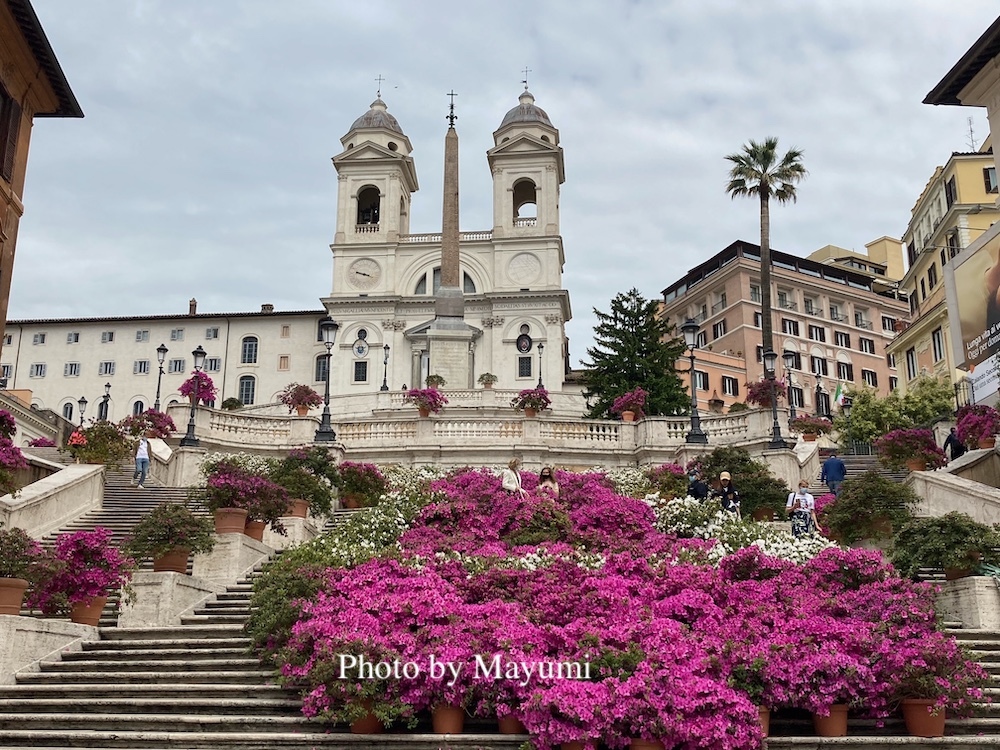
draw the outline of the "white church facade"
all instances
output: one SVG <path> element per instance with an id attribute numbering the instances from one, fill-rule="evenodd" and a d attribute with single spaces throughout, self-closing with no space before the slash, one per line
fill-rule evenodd
<path id="1" fill-rule="evenodd" d="M 419 186 L 410 140 L 379 98 L 341 140 L 343 151 L 332 159 L 339 179 L 331 293 L 312 311 L 275 311 L 269 304 L 254 312 L 199 314 L 193 299 L 187 315 L 8 321 L 0 368 L 8 390 L 31 390 L 31 403 L 79 421 L 77 402 L 82 395 L 91 403 L 85 416 L 94 416 L 109 383 L 108 417 L 116 420 L 154 405 L 159 371 L 156 349 L 162 342 L 169 350 L 163 364 L 161 406 L 180 400 L 177 390 L 192 368 L 191 351 L 200 344 L 207 353 L 206 368 L 219 390 L 218 400 L 235 397 L 247 405 L 268 404 L 290 382 L 308 383 L 322 394 L 326 372 L 326 350 L 318 333 L 318 321 L 328 313 L 340 326 L 331 361 L 331 397 L 374 406 L 379 390 L 416 386 L 446 366 L 448 389 L 475 389 L 479 374 L 495 373 L 500 389 L 530 388 L 541 380 L 550 391 L 561 391 L 569 359 L 564 325 L 571 317 L 569 294 L 561 285 L 565 257 L 559 227 L 559 193 L 565 174 L 558 131 L 527 89 L 501 122 L 487 156 L 493 182 L 493 227 L 458 235 L 463 357 L 448 356 L 447 368 L 435 340 L 435 317 L 442 271 L 442 234 L 410 234 L 411 203 Z"/>

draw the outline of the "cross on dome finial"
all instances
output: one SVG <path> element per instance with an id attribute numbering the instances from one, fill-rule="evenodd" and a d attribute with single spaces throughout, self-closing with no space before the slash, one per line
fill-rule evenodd
<path id="1" fill-rule="evenodd" d="M 450 127 L 452 130 L 454 127 L 454 123 L 458 118 L 454 111 L 454 97 L 458 95 L 452 90 L 448 95 L 451 99 L 449 107 L 450 111 L 448 116 L 445 117 L 448 121 L 449 119 Z"/>
<path id="2" fill-rule="evenodd" d="M 377 98 L 381 98 L 381 83 L 387 79 L 383 78 L 380 73 L 376 79 L 378 84 L 377 93 Z"/>
<path id="3" fill-rule="evenodd" d="M 524 79 L 521 81 L 524 85 L 526 92 L 528 89 L 528 73 L 534 72 L 526 66 L 523 70 L 524 75 Z"/>

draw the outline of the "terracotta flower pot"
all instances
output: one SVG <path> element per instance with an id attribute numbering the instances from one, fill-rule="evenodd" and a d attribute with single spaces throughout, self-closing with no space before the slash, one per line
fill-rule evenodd
<path id="1" fill-rule="evenodd" d="M 295 406 L 297 416 L 302 417 L 307 416 L 309 411 L 309 406 Z"/>
<path id="2" fill-rule="evenodd" d="M 537 417 L 538 410 L 530 407 L 524 407 L 524 414 L 526 418 L 533 418 Z"/>
<path id="3" fill-rule="evenodd" d="M 245 526 L 244 533 L 247 536 L 257 541 L 262 541 L 265 528 L 267 524 L 263 521 L 250 520 L 248 519 Z"/>
<path id="4" fill-rule="evenodd" d="M 847 735 L 847 729 L 848 707 L 846 704 L 835 704 L 830 707 L 830 714 L 827 716 L 813 715 L 814 728 L 818 736 L 823 737 L 839 737 Z"/>
<path id="5" fill-rule="evenodd" d="M 248 513 L 245 509 L 233 508 L 222 508 L 215 511 L 214 515 L 215 521 L 215 530 L 216 534 L 237 533 L 243 534 Z"/>
<path id="6" fill-rule="evenodd" d="M 383 726 L 372 710 L 372 702 L 366 699 L 363 703 L 368 712 L 367 715 L 351 723 L 350 728 L 351 732 L 357 734 L 378 734 L 383 732 Z"/>
<path id="7" fill-rule="evenodd" d="M 419 417 L 424 418 L 428 418 L 430 415 L 430 409 L 423 407 L 418 407 L 418 411 Z"/>
<path id="8" fill-rule="evenodd" d="M 341 498 L 344 507 L 350 509 L 358 509 L 362 507 L 361 502 L 359 497 L 355 495 L 346 495 Z"/>
<path id="9" fill-rule="evenodd" d="M 977 444 L 979 449 L 991 449 L 995 448 L 996 442 L 995 436 L 991 436 L 991 437 L 979 439 Z"/>
<path id="10" fill-rule="evenodd" d="M 905 463 L 908 470 L 913 471 L 922 471 L 926 470 L 927 466 L 927 462 L 922 459 L 908 459 Z"/>
<path id="11" fill-rule="evenodd" d="M 71 608 L 70 619 L 72 623 L 83 624 L 93 626 L 98 626 L 102 612 L 108 600 L 108 596 L 98 596 L 91 599 L 73 604 Z"/>
<path id="12" fill-rule="evenodd" d="M 758 706 L 759 718 L 761 728 L 766 738 L 769 734 L 770 708 L 764 706 Z"/>
<path id="13" fill-rule="evenodd" d="M 161 556 L 153 558 L 153 572 L 174 572 L 182 574 L 187 574 L 187 567 L 190 551 L 188 548 L 175 548 Z"/>
<path id="14" fill-rule="evenodd" d="M 622 422 L 634 422 L 636 416 L 634 411 L 623 411 L 621 414 Z"/>
<path id="15" fill-rule="evenodd" d="M 464 726 L 465 711 L 461 706 L 445 705 L 438 705 L 433 708 L 432 713 L 432 723 L 434 733 L 441 734 L 461 734 Z"/>
<path id="16" fill-rule="evenodd" d="M 499 732 L 502 734 L 526 734 L 526 728 L 520 720 L 512 715 L 507 715 L 503 717 L 498 717 Z"/>
<path id="17" fill-rule="evenodd" d="M 804 441 L 809 442 L 816 442 L 818 438 L 818 434 L 814 433 L 803 433 L 802 437 Z"/>
<path id="18" fill-rule="evenodd" d="M 20 614 L 22 607 L 22 603 L 25 592 L 29 584 L 27 580 L 19 578 L 10 578 L 4 577 L 0 579 L 0 615 L 12 615 L 16 616 Z"/>
<path id="19" fill-rule="evenodd" d="M 309 504 L 307 500 L 297 498 L 292 500 L 287 515 L 291 517 L 301 518 L 305 518 L 308 516 Z"/>
<path id="20" fill-rule="evenodd" d="M 945 567 L 944 570 L 945 580 L 950 581 L 959 579 L 971 576 L 973 572 L 973 568 L 959 567 Z"/>
<path id="21" fill-rule="evenodd" d="M 630 750 L 663 750 L 664 746 L 662 742 L 658 741 L 653 741 L 637 738 L 632 738 L 630 742 Z"/>
<path id="22" fill-rule="evenodd" d="M 757 508 L 752 513 L 753 520 L 758 521 L 771 521 L 774 517 L 774 511 L 770 508 Z"/>
<path id="23" fill-rule="evenodd" d="M 935 712 L 931 710 L 936 701 L 932 699 L 920 699 L 908 698 L 902 700 L 902 711 L 905 725 L 910 735 L 917 737 L 944 737 L 946 718 L 946 712 L 943 707 Z"/>
<path id="24" fill-rule="evenodd" d="M 582 741 L 574 741 L 572 742 L 561 743 L 560 748 L 562 750 L 586 750 L 586 743 Z"/>

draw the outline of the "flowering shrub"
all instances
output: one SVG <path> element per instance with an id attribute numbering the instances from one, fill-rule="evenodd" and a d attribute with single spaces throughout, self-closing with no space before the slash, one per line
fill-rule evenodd
<path id="1" fill-rule="evenodd" d="M 656 467 L 652 467 L 646 471 L 646 475 L 653 491 L 658 492 L 661 497 L 682 497 L 686 494 L 688 483 L 687 473 L 682 465 L 669 463 Z"/>
<path id="2" fill-rule="evenodd" d="M 28 447 L 56 447 L 56 443 L 52 440 L 48 438 L 42 437 L 32 438 L 28 443 Z"/>
<path id="3" fill-rule="evenodd" d="M 208 510 L 213 511 L 225 508 L 240 508 L 248 511 L 248 520 L 267 522 L 276 533 L 283 534 L 288 533 L 279 519 L 288 513 L 290 502 L 287 491 L 281 486 L 267 477 L 255 474 L 235 464 L 222 461 L 209 474 L 204 488 L 197 488 L 192 491 L 192 497 L 202 503 Z"/>
<path id="4" fill-rule="evenodd" d="M 971 449 L 977 448 L 979 441 L 995 436 L 1000 430 L 1000 411 L 990 406 L 983 404 L 971 404 L 961 407 L 957 413 L 956 433 L 959 440 Z"/>
<path id="5" fill-rule="evenodd" d="M 209 516 L 195 514 L 182 503 L 166 502 L 157 506 L 134 526 L 129 536 L 125 541 L 124 548 L 130 556 L 136 559 L 161 556 L 176 548 L 183 548 L 195 553 L 206 553 L 211 551 L 215 545 L 214 524 Z"/>
<path id="6" fill-rule="evenodd" d="M 182 396 L 190 398 L 197 396 L 200 402 L 206 404 L 213 401 L 217 398 L 218 392 L 211 378 L 203 371 L 198 370 L 193 372 L 191 376 L 180 385 L 179 392 Z"/>
<path id="7" fill-rule="evenodd" d="M 925 462 L 928 468 L 938 468 L 947 465 L 947 458 L 941 447 L 936 444 L 931 430 L 922 428 L 895 429 L 874 441 L 881 463 L 891 469 L 897 470 L 902 469 L 908 460 L 919 460 Z"/>
<path id="8" fill-rule="evenodd" d="M 532 409 L 539 411 L 546 409 L 552 404 L 547 390 L 541 386 L 529 389 L 523 389 L 519 393 L 511 402 L 512 407 L 519 410 Z"/>
<path id="9" fill-rule="evenodd" d="M 791 430 L 799 433 L 816 435 L 823 434 L 829 434 L 833 428 L 832 422 L 826 418 L 806 415 L 800 416 L 790 422 L 789 426 Z"/>
<path id="10" fill-rule="evenodd" d="M 763 407 L 771 407 L 772 380 L 762 379 L 751 383 L 746 383 L 747 393 L 745 400 L 747 404 L 752 404 Z M 778 400 L 786 397 L 787 393 L 787 388 L 784 379 L 773 380 L 774 392 Z"/>
<path id="11" fill-rule="evenodd" d="M 0 496 L 7 494 L 15 495 L 19 492 L 19 488 L 15 471 L 28 468 L 28 463 L 22 452 L 12 441 L 9 437 L 0 436 Z"/>
<path id="12" fill-rule="evenodd" d="M 298 407 L 306 407 L 311 408 L 320 406 L 324 403 L 323 398 L 313 389 L 306 384 L 291 383 L 285 387 L 279 396 L 279 401 L 288 407 L 290 413 Z"/>
<path id="13" fill-rule="evenodd" d="M 175 424 L 168 414 L 151 409 L 145 411 L 138 415 L 131 415 L 122 420 L 120 427 L 125 433 L 133 437 L 138 437 L 144 435 L 151 438 L 167 439 L 177 430 Z"/>
<path id="14" fill-rule="evenodd" d="M 630 411 L 634 412 L 637 419 L 644 417 L 644 410 L 648 393 L 640 387 L 638 387 L 630 391 L 615 399 L 610 411 L 614 415 L 620 415 L 625 411 Z"/>
<path id="15" fill-rule="evenodd" d="M 485 372 L 480 374 L 477 380 L 478 383 L 487 386 L 491 386 L 496 383 L 500 379 L 494 374 L 489 372 Z"/>
<path id="16" fill-rule="evenodd" d="M 28 606 L 38 609 L 47 615 L 65 613 L 74 604 L 107 594 L 113 589 L 125 587 L 126 601 L 132 596 L 128 586 L 136 565 L 134 560 L 124 554 L 111 544 L 112 530 L 102 527 L 97 527 L 90 531 L 80 531 L 61 535 L 56 538 L 54 551 L 45 561 L 44 569 L 36 586 L 26 599 Z"/>
<path id="17" fill-rule="evenodd" d="M 0 527 L 0 578 L 18 578 L 32 580 L 32 571 L 36 564 L 42 557 L 42 549 L 38 542 L 33 539 L 22 529 L 14 527 L 6 530 Z"/>
<path id="18" fill-rule="evenodd" d="M 87 427 L 79 428 L 72 433 L 68 441 L 69 451 L 73 457 L 84 463 L 103 463 L 110 466 L 118 466 L 132 458 L 135 444 L 133 438 L 128 434 L 123 426 L 104 420 L 90 419 Z"/>
<path id="19" fill-rule="evenodd" d="M 403 398 L 403 402 L 416 405 L 420 409 L 425 409 L 432 413 L 439 413 L 448 402 L 447 397 L 436 388 L 430 387 L 431 388 L 419 389 L 415 388 L 407 391 Z"/>
<path id="20" fill-rule="evenodd" d="M 334 481 L 341 496 L 351 496 L 357 498 L 362 506 L 373 505 L 386 488 L 386 479 L 375 464 L 349 461 L 343 461 L 336 468 L 336 477 Z"/>

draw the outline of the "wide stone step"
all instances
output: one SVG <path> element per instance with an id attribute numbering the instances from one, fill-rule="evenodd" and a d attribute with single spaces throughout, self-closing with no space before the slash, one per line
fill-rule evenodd
<path id="1" fill-rule="evenodd" d="M 118 669 L 113 671 L 76 672 L 72 673 L 50 672 L 26 673 L 18 676 L 19 684 L 58 683 L 71 684 L 136 683 L 178 683 L 178 674 L 172 671 L 130 671 Z M 234 684 L 259 683 L 274 679 L 274 673 L 270 670 L 253 669 L 209 672 L 188 672 L 184 678 L 185 684 Z"/>
<path id="2" fill-rule="evenodd" d="M 239 697 L 226 698 L 204 697 L 150 697 L 122 696 L 113 698 L 88 696 L 86 700 L 76 698 L 46 698 L 42 697 L 14 698 L 4 696 L 2 710 L 7 713 L 62 714 L 76 713 L 121 714 L 199 714 L 220 715 L 249 714 L 254 716 L 269 715 L 290 715 L 300 717 L 301 703 L 297 698 L 261 698 Z"/>
<path id="3" fill-rule="evenodd" d="M 179 649 L 171 648 L 161 649 L 138 649 L 68 652 L 61 655 L 63 662 L 75 662 L 100 660 L 102 662 L 130 661 L 134 660 L 145 661 L 193 661 L 241 658 L 248 656 L 248 648 Z"/>
<path id="4" fill-rule="evenodd" d="M 240 658 L 222 659 L 223 658 L 191 660 L 187 659 L 169 660 L 143 660 L 136 658 L 126 661 L 114 660 L 44 661 L 39 663 L 40 671 L 51 673 L 76 673 L 126 671 L 135 672 L 173 672 L 178 673 L 212 671 L 233 672 L 251 670 L 259 665 L 257 658 L 248 658 L 244 656 Z"/>
<path id="5" fill-rule="evenodd" d="M 101 630 L 100 634 L 103 640 L 176 640 L 219 638 L 228 639 L 241 636 L 243 629 L 241 624 L 209 624 L 197 625 L 185 626 L 117 629 Z"/>
<path id="6" fill-rule="evenodd" d="M 181 685 L 173 682 L 165 684 L 123 684 L 119 685 L 69 684 L 19 684 L 15 686 L 0 686 L 0 700 L 8 698 L 29 698 L 45 700 L 55 698 L 67 698 L 79 701 L 85 701 L 94 698 L 114 699 L 119 698 L 168 698 L 172 700 L 197 699 L 290 699 L 295 697 L 295 692 L 276 684 L 213 684 Z"/>
<path id="7" fill-rule="evenodd" d="M 233 623 L 241 625 L 246 622 L 247 616 L 242 614 L 224 614 L 219 613 L 208 615 L 188 615 L 181 618 L 181 625 L 214 624 L 224 624 Z"/>
<path id="8" fill-rule="evenodd" d="M 55 729 L 99 731 L 114 725 L 116 730 L 137 732 L 176 731 L 203 732 L 320 732 L 327 725 L 318 721 L 311 721 L 299 716 L 257 716 L 240 713 L 225 715 L 127 714 L 100 714 L 72 713 L 50 714 L 18 713 L 0 713 L 0 730 L 39 728 L 51 731 Z"/>
<path id="9" fill-rule="evenodd" d="M 138 639 L 119 638 L 82 643 L 83 651 L 112 651 L 127 650 L 131 652 L 155 650 L 179 650 L 192 651 L 226 649 L 250 649 L 252 639 L 244 637 L 233 637 L 219 638 L 175 639 Z M 124 635 L 129 631 L 121 631 Z"/>

